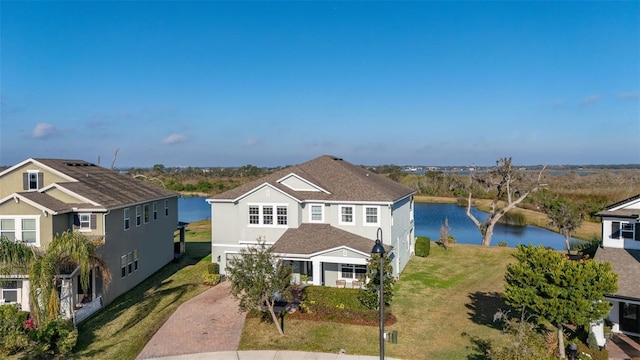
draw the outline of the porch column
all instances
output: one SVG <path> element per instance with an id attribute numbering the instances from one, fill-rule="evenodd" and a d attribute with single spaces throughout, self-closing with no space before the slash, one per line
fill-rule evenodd
<path id="1" fill-rule="evenodd" d="M 320 286 L 322 277 L 321 266 L 322 263 L 318 260 L 314 260 L 312 261 L 313 279 L 313 285 L 315 285 Z"/>

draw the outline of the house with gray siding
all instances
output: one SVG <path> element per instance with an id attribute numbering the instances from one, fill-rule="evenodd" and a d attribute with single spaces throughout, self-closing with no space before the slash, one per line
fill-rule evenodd
<path id="1" fill-rule="evenodd" d="M 613 324 L 612 331 L 634 336 L 640 336 L 640 208 L 640 194 L 610 205 L 595 215 L 602 218 L 602 243 L 595 255 L 595 260 L 610 262 L 618 276 L 618 291 L 614 294 L 607 294 L 606 299 L 613 305 L 608 318 Z"/>
<path id="2" fill-rule="evenodd" d="M 392 262 L 394 276 L 398 277 L 414 251 L 414 213 L 413 190 L 387 178 L 333 156 L 325 155 L 304 163 L 286 168 L 247 184 L 207 199 L 211 206 L 212 232 L 212 261 L 218 262 L 223 275 L 228 260 L 237 256 L 242 248 L 255 245 L 261 241 L 272 247 L 272 251 L 291 265 L 294 270 L 294 281 L 317 285 L 334 286 L 341 284 L 350 287 L 365 277 L 367 263 L 379 229 Z"/>
<path id="3" fill-rule="evenodd" d="M 77 269 L 61 276 L 61 315 L 78 320 L 112 301 L 158 270 L 174 258 L 174 234 L 178 221 L 177 193 L 82 160 L 42 159 L 31 158 L 0 172 L 0 236 L 27 244 L 44 250 L 56 235 L 68 230 L 77 231 L 100 243 L 98 253 L 109 268 L 112 278 L 108 288 L 103 285 L 100 277 L 92 272 L 89 292 L 83 293 L 79 285 Z M 29 282 L 26 274 L 11 274 L 0 279 L 0 303 L 17 303 L 25 310 L 29 310 Z"/>

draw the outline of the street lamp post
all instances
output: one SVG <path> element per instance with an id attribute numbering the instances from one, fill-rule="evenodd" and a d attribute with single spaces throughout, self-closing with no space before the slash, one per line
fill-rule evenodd
<path id="1" fill-rule="evenodd" d="M 379 333 L 380 359 L 384 360 L 384 291 L 383 287 L 384 269 L 384 256 L 385 252 L 386 252 L 382 243 L 382 229 L 378 227 L 377 233 L 377 237 L 374 245 L 371 251 L 372 256 L 378 254 L 380 258 L 379 271 Z"/>

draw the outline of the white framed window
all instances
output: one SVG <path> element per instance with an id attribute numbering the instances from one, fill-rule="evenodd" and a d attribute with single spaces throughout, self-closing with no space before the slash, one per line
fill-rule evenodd
<path id="1" fill-rule="evenodd" d="M 143 214 L 144 224 L 149 223 L 150 219 L 150 205 L 148 204 L 144 204 L 143 209 Z"/>
<path id="2" fill-rule="evenodd" d="M 126 255 L 122 255 L 121 258 L 121 276 L 122 278 L 126 277 L 127 273 L 126 272 L 127 261 L 127 257 Z"/>
<path id="3" fill-rule="evenodd" d="M 29 245 L 38 246 L 40 245 L 39 240 L 39 217 L 18 216 L 16 217 L 0 216 L 0 235 L 12 241 L 18 241 L 23 242 Z"/>
<path id="4" fill-rule="evenodd" d="M 133 251 L 133 263 L 134 271 L 137 271 L 139 267 L 138 266 L 139 262 L 138 261 L 138 251 L 137 249 Z"/>
<path id="5" fill-rule="evenodd" d="M 352 280 L 360 280 L 364 282 L 366 278 L 367 270 L 366 265 L 343 264 L 339 264 L 339 279 Z"/>
<path id="6" fill-rule="evenodd" d="M 364 225 L 373 226 L 378 226 L 380 225 L 379 216 L 379 206 L 364 206 L 363 217 L 363 223 Z"/>
<path id="7" fill-rule="evenodd" d="M 342 225 L 354 225 L 355 223 L 354 210 L 354 206 L 352 205 L 339 205 L 339 224 Z"/>
<path id="8" fill-rule="evenodd" d="M 158 219 L 158 209 L 157 202 L 154 202 L 153 205 L 153 219 L 154 221 Z"/>
<path id="9" fill-rule="evenodd" d="M 124 230 L 129 230 L 130 228 L 130 208 L 125 208 L 123 212 L 124 220 Z"/>
<path id="10" fill-rule="evenodd" d="M 28 185 L 27 190 L 31 191 L 38 190 L 41 185 L 42 184 L 39 184 L 39 174 L 41 174 L 37 171 L 29 171 L 27 172 L 28 176 Z"/>
<path id="11" fill-rule="evenodd" d="M 142 222 L 141 207 L 142 206 L 138 206 L 140 205 L 136 206 L 136 226 L 140 226 Z"/>
<path id="12" fill-rule="evenodd" d="M 168 216 L 169 214 L 169 200 L 165 199 L 164 202 L 165 212 L 165 216 Z"/>
<path id="13" fill-rule="evenodd" d="M 79 219 L 79 225 L 80 231 L 90 231 L 91 229 L 91 215 L 87 213 L 82 213 L 78 215 Z"/>
<path id="14" fill-rule="evenodd" d="M 0 298 L 6 303 L 18 303 L 18 291 L 21 287 L 21 282 L 17 281 L 1 281 L 0 286 L 2 290 L 0 294 Z"/>
<path id="15" fill-rule="evenodd" d="M 129 252 L 127 256 L 127 262 L 128 274 L 131 274 L 133 270 L 133 252 Z"/>
<path id="16" fill-rule="evenodd" d="M 248 224 L 251 226 L 272 226 L 276 227 L 278 226 L 282 227 L 288 225 L 288 209 L 287 205 L 269 204 L 248 204 Z"/>
<path id="17" fill-rule="evenodd" d="M 309 222 L 314 223 L 323 223 L 324 221 L 324 205 L 322 204 L 312 204 L 310 205 L 309 216 Z"/>

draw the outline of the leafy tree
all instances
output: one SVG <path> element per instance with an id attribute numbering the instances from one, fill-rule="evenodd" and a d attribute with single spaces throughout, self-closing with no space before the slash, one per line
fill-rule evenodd
<path id="1" fill-rule="evenodd" d="M 476 176 L 472 174 L 470 178 L 472 183 L 468 190 L 468 200 L 466 214 L 472 220 L 479 230 L 482 236 L 482 246 L 489 246 L 491 242 L 494 227 L 501 218 L 510 210 L 514 208 L 525 199 L 528 195 L 541 189 L 544 185 L 540 183 L 541 178 L 544 166 L 538 176 L 537 182 L 532 184 L 528 182 L 523 172 L 513 167 L 511 158 L 500 158 L 496 163 L 497 167 L 483 176 Z M 480 222 L 471 212 L 473 183 L 496 190 L 496 194 L 491 203 L 489 213 L 489 217 L 484 222 Z"/>
<path id="2" fill-rule="evenodd" d="M 557 228 L 560 234 L 564 236 L 567 251 L 571 251 L 570 244 L 570 240 L 571 234 L 577 230 L 582 225 L 582 215 L 577 207 L 572 203 L 566 199 L 558 197 L 554 197 L 542 205 L 544 211 L 550 219 L 549 225 Z"/>
<path id="3" fill-rule="evenodd" d="M 366 285 L 361 289 L 360 300 L 368 309 L 379 309 L 380 273 L 380 255 L 376 255 L 372 255 L 367 264 L 367 274 Z M 384 302 L 386 306 L 390 305 L 393 298 L 393 287 L 395 283 L 392 271 L 391 259 L 387 256 L 384 257 L 383 278 L 384 276 L 383 286 Z"/>
<path id="4" fill-rule="evenodd" d="M 258 238 L 258 246 L 241 249 L 239 257 L 229 260 L 226 273 L 231 283 L 231 294 L 240 301 L 239 307 L 243 311 L 268 311 L 279 333 L 285 334 L 275 312 L 276 302 L 289 299 L 290 295 L 292 269 L 284 265 L 281 259 L 275 257 L 265 244 L 263 239 Z"/>
<path id="5" fill-rule="evenodd" d="M 105 286 L 110 282 L 111 276 L 106 263 L 96 254 L 97 245 L 79 232 L 67 231 L 55 236 L 45 251 L 5 239 L 0 239 L 0 268 L 6 274 L 29 274 L 30 288 L 30 306 L 32 310 L 32 314 L 40 326 L 44 326 L 49 322 L 58 318 L 60 309 L 60 296 L 57 287 L 62 270 L 71 267 L 80 267 L 80 284 L 83 291 L 88 291 L 90 279 L 90 271 L 95 268 L 95 273 L 103 276 Z"/>
<path id="6" fill-rule="evenodd" d="M 574 261 L 568 260 L 566 256 L 558 252 L 540 247 L 518 245 L 517 251 L 512 255 L 519 261 L 508 265 L 505 277 L 505 300 L 507 304 L 521 310 L 540 316 L 558 327 L 558 343 L 562 358 L 564 358 L 563 324 L 573 324 L 587 327 L 592 321 L 604 318 L 610 310 L 610 303 L 604 300 L 604 294 L 616 293 L 617 287 L 617 275 L 613 272 L 611 264 L 589 260 Z"/>

